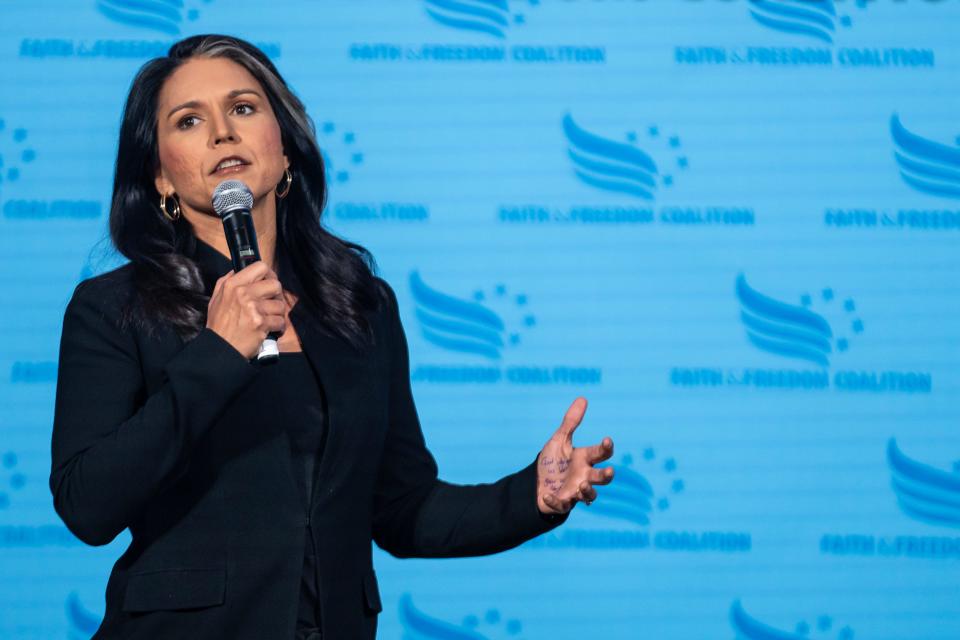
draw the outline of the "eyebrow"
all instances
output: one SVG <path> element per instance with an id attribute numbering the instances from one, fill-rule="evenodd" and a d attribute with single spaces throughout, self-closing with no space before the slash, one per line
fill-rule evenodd
<path id="1" fill-rule="evenodd" d="M 240 95 L 247 94 L 252 94 L 262 98 L 259 92 L 251 88 L 245 88 L 241 89 L 236 89 L 229 92 L 226 97 L 227 100 L 231 100 Z M 195 100 L 192 100 L 178 105 L 169 111 L 167 117 L 168 119 L 176 112 L 183 109 L 195 108 L 199 107 L 201 103 Z"/>

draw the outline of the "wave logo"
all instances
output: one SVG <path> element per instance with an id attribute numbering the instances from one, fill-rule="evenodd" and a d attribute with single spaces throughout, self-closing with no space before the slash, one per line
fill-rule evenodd
<path id="1" fill-rule="evenodd" d="M 895 440 L 890 438 L 887 448 L 887 460 L 892 476 L 892 487 L 902 511 L 909 516 L 925 522 L 943 526 L 960 527 L 960 461 L 954 462 L 953 473 L 930 466 L 907 457 L 899 448 Z"/>
<path id="2" fill-rule="evenodd" d="M 516 619 L 504 619 L 497 609 L 488 609 L 483 616 L 469 615 L 464 618 L 460 626 L 429 616 L 415 607 L 410 594 L 403 594 L 400 599 L 399 608 L 399 617 L 404 630 L 403 640 L 494 640 L 500 638 L 519 638 L 522 631 L 522 623 Z"/>
<path id="3" fill-rule="evenodd" d="M 662 174 L 653 158 L 639 147 L 639 137 L 636 131 L 626 132 L 624 141 L 618 141 L 589 132 L 576 123 L 569 113 L 563 117 L 562 124 L 567 143 L 567 150 L 575 175 L 584 183 L 599 189 L 621 193 L 647 200 L 653 200 L 657 189 L 662 185 L 668 187 L 674 183 L 673 175 L 669 173 Z M 681 141 L 677 135 L 667 136 L 667 145 L 674 156 L 673 162 L 677 168 L 683 170 L 688 167 L 688 160 L 681 152 Z M 647 135 L 654 144 L 663 137 L 658 126 L 652 124 L 647 131 Z"/>
<path id="4" fill-rule="evenodd" d="M 424 0 L 425 11 L 430 18 L 442 25 L 459 30 L 486 34 L 503 40 L 511 24 L 524 24 L 526 19 L 524 13 L 512 13 L 507 0 Z M 530 6 L 539 5 L 539 0 L 527 0 Z"/>
<path id="5" fill-rule="evenodd" d="M 536 325 L 536 317 L 524 311 L 529 301 L 526 294 L 510 294 L 505 285 L 499 284 L 494 288 L 492 296 L 482 290 L 475 291 L 472 300 L 458 298 L 439 291 L 427 285 L 416 270 L 410 274 L 410 287 L 416 306 L 416 314 L 424 339 L 433 344 L 447 350 L 482 356 L 491 360 L 499 360 L 506 345 L 517 346 L 521 341 L 520 330 L 508 331 L 507 325 L 500 315 L 483 304 L 490 298 L 501 306 L 512 307 L 524 328 L 528 329 Z"/>
<path id="6" fill-rule="evenodd" d="M 891 134 L 895 146 L 894 153 L 903 180 L 914 189 L 934 195 L 955 198 L 960 197 L 960 135 L 953 146 L 928 139 L 911 132 L 904 127 L 897 113 L 891 116 L 890 126 Z"/>
<path id="7" fill-rule="evenodd" d="M 0 465 L 3 469 L 6 476 L 5 485 L 0 490 L 0 510 L 9 508 L 11 501 L 11 494 L 21 490 L 26 482 L 25 475 L 17 470 L 18 458 L 14 452 L 9 451 L 4 453 L 0 461 Z"/>
<path id="8" fill-rule="evenodd" d="M 793 631 L 782 630 L 769 625 L 758 620 L 745 611 L 740 601 L 735 599 L 730 610 L 730 621 L 737 640 L 854 640 L 854 630 L 848 626 L 838 627 L 830 616 L 824 615 L 818 616 L 813 624 L 803 619 L 796 624 Z"/>
<path id="9" fill-rule="evenodd" d="M 182 0 L 97 0 L 96 6 L 100 13 L 112 21 L 130 26 L 149 29 L 177 37 L 181 32 L 181 26 L 184 20 L 193 21 L 199 17 L 200 12 L 196 7 L 186 8 Z M 202 0 L 203 5 L 210 4 L 213 0 Z"/>
<path id="10" fill-rule="evenodd" d="M 829 360 L 834 350 L 844 353 L 849 347 L 850 338 L 845 335 L 835 336 L 831 325 L 824 316 L 811 310 L 815 297 L 809 294 L 801 295 L 801 305 L 794 305 L 771 298 L 752 288 L 747 282 L 744 275 L 740 274 L 736 281 L 736 295 L 740 304 L 741 316 L 749 341 L 762 350 L 782 356 L 800 359 L 825 367 L 829 366 Z M 860 334 L 864 329 L 863 323 L 856 315 L 856 305 L 853 299 L 847 297 L 842 304 L 842 311 L 837 311 L 836 296 L 833 289 L 827 288 L 820 292 L 818 303 L 826 308 L 826 312 L 841 316 L 839 321 L 853 333 Z"/>
<path id="11" fill-rule="evenodd" d="M 98 629 L 103 618 L 94 614 L 85 608 L 76 592 L 71 592 L 68 597 L 66 603 L 66 611 L 68 623 L 68 636 L 69 640 L 88 640 Z"/>
<path id="12" fill-rule="evenodd" d="M 8 139 L 5 119 L 0 119 L 0 141 L 2 141 L 2 150 L 0 150 L 0 185 L 15 183 L 20 178 L 22 165 L 33 163 L 36 157 L 36 152 L 27 145 L 28 131 L 21 127 L 12 130 Z"/>
<path id="13" fill-rule="evenodd" d="M 644 450 L 642 463 L 643 473 L 633 468 L 633 455 L 624 455 L 620 464 L 606 465 L 598 465 L 597 469 L 608 465 L 614 468 L 616 481 L 611 484 L 597 487 L 598 499 L 586 511 L 591 514 L 628 521 L 640 525 L 649 525 L 654 511 L 664 512 L 671 507 L 671 497 L 683 492 L 685 488 L 684 480 L 677 475 L 677 464 L 675 458 L 667 457 L 660 461 L 654 448 L 649 447 Z M 653 478 L 657 485 L 655 489 L 649 478 Z"/>
<path id="14" fill-rule="evenodd" d="M 850 16 L 838 16 L 834 0 L 749 0 L 749 11 L 754 20 L 765 27 L 782 32 L 812 38 L 832 45 L 838 26 L 849 27 L 852 23 Z"/>
<path id="15" fill-rule="evenodd" d="M 321 124 L 321 151 L 328 180 L 343 184 L 349 181 L 351 177 L 351 171 L 364 163 L 364 153 L 356 147 L 356 134 L 352 131 L 348 130 L 341 133 L 334 122 L 328 121 Z"/>

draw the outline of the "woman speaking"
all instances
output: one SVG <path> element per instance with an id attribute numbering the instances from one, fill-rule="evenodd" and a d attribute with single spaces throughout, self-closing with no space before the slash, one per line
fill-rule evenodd
<path id="1" fill-rule="evenodd" d="M 436 462 L 425 445 L 410 389 L 407 347 L 393 291 L 373 273 L 368 252 L 331 234 L 319 223 L 326 196 L 322 158 L 306 111 L 266 56 L 248 42 L 225 36 L 196 36 L 174 43 L 167 56 L 147 62 L 132 82 L 121 125 L 109 223 L 112 242 L 129 263 L 78 284 L 66 309 L 60 347 L 50 483 L 56 511 L 74 534 L 89 545 L 105 545 L 128 527 L 133 539 L 110 573 L 104 619 L 94 638 L 288 639 L 341 640 L 374 637 L 381 604 L 372 562 L 371 540 L 397 557 L 454 557 L 490 554 L 509 549 L 560 524 L 578 500 L 589 504 L 596 496 L 594 485 L 610 483 L 613 469 L 592 467 L 612 455 L 613 441 L 576 449 L 571 438 L 587 407 L 583 398 L 575 401 L 532 464 L 491 484 L 455 485 L 439 480 Z M 223 224 L 210 202 L 215 187 L 228 178 L 245 182 L 254 198 L 251 209 L 261 260 L 234 271 Z M 279 357 L 269 365 L 255 358 L 265 337 L 278 334 Z"/>

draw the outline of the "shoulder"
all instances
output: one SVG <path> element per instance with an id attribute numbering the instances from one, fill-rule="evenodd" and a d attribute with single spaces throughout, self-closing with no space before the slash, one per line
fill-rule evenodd
<path id="1" fill-rule="evenodd" d="M 373 278 L 375 291 L 377 296 L 378 309 L 382 312 L 385 308 L 388 309 L 391 307 L 396 308 L 398 303 L 395 292 L 389 283 L 380 276 L 374 275 Z"/>
<path id="2" fill-rule="evenodd" d="M 66 308 L 66 315 L 77 314 L 116 318 L 119 312 L 129 301 L 134 292 L 133 267 L 131 263 L 127 263 L 112 270 L 80 281 L 76 286 Z"/>
<path id="3" fill-rule="evenodd" d="M 398 301 L 395 291 L 391 285 L 383 278 L 375 275 L 374 279 L 376 299 L 376 309 L 374 313 L 375 320 L 374 324 L 385 337 L 388 344 L 394 344 L 401 340 L 405 340 L 404 332 L 401 320 Z"/>

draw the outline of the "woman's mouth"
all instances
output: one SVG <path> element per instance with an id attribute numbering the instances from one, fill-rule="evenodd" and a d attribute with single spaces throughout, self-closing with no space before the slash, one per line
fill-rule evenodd
<path id="1" fill-rule="evenodd" d="M 213 173 L 215 175 L 224 175 L 240 172 L 250 165 L 241 158 L 231 157 L 223 160 L 217 165 Z"/>

